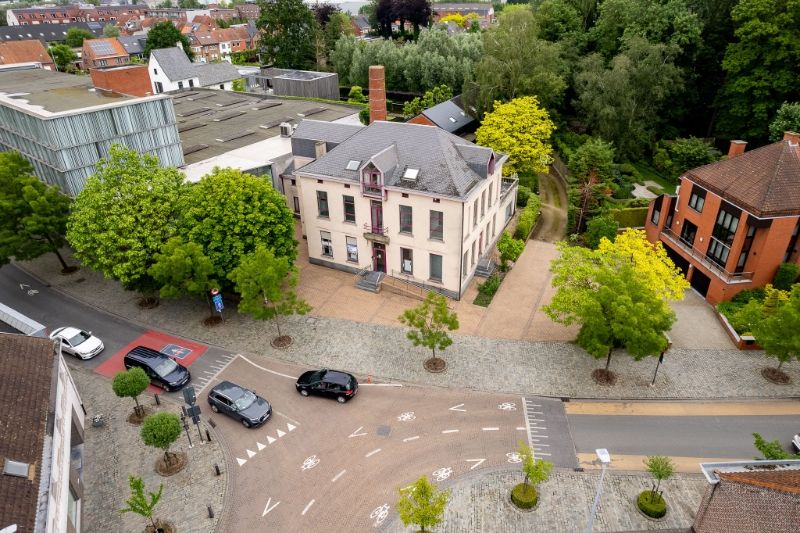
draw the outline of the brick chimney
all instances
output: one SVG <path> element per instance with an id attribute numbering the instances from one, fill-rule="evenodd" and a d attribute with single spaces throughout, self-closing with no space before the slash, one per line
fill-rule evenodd
<path id="1" fill-rule="evenodd" d="M 745 152 L 745 148 L 747 144 L 747 141 L 737 140 L 733 140 L 730 142 L 730 146 L 728 154 L 728 158 L 732 158 L 741 155 Z"/>
<path id="2" fill-rule="evenodd" d="M 783 139 L 785 141 L 789 141 L 790 146 L 794 146 L 797 147 L 800 143 L 800 134 L 795 132 L 789 131 L 785 131 Z"/>
<path id="3" fill-rule="evenodd" d="M 385 89 L 385 75 L 384 66 L 380 65 L 373 65 L 369 67 L 369 98 L 370 124 L 377 120 L 381 120 L 385 121 L 387 117 Z"/>

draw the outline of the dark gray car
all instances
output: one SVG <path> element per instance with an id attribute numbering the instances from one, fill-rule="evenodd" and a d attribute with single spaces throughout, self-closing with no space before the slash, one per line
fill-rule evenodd
<path id="1" fill-rule="evenodd" d="M 271 416 L 272 408 L 268 401 L 254 393 L 250 390 L 228 381 L 223 381 L 211 389 L 208 395 L 208 401 L 213 412 L 225 414 L 239 421 L 246 427 L 254 427 L 262 424 Z"/>

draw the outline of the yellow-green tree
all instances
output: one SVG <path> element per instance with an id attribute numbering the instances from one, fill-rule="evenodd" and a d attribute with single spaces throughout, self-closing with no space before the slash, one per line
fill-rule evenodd
<path id="1" fill-rule="evenodd" d="M 551 161 L 552 148 L 549 141 L 555 127 L 546 110 L 540 106 L 536 96 L 525 96 L 503 103 L 495 101 L 493 110 L 485 115 L 482 125 L 476 132 L 476 140 L 478 144 L 489 147 L 498 152 L 508 154 L 509 158 L 505 165 L 506 171 L 524 173 L 546 172 Z"/>

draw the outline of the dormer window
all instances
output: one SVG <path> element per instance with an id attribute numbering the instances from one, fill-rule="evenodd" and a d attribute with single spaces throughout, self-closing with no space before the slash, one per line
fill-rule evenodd
<path id="1" fill-rule="evenodd" d="M 419 169 L 413 168 L 406 168 L 402 178 L 404 180 L 412 181 L 416 181 L 419 171 Z"/>
<path id="2" fill-rule="evenodd" d="M 376 169 L 371 169 L 373 170 L 363 172 L 362 185 L 362 192 L 367 195 L 374 196 L 383 196 L 383 191 L 380 172 Z"/>
<path id="3" fill-rule="evenodd" d="M 346 169 L 349 170 L 353 171 L 358 169 L 360 165 L 360 161 L 355 160 L 351 160 L 346 164 Z"/>

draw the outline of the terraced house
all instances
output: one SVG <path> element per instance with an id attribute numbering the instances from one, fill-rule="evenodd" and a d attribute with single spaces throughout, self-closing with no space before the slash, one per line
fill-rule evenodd
<path id="1" fill-rule="evenodd" d="M 648 238 L 653 242 L 660 240 L 677 266 L 683 270 L 694 289 L 712 303 L 728 300 L 744 289 L 763 286 L 772 281 L 780 264 L 784 262 L 800 263 L 798 240 L 800 233 L 800 134 L 787 132 L 782 141 L 745 152 L 745 141 L 732 141 L 727 160 L 714 163 L 690 170 L 680 177 L 680 185 L 675 196 L 662 195 L 651 202 L 646 223 Z"/>

